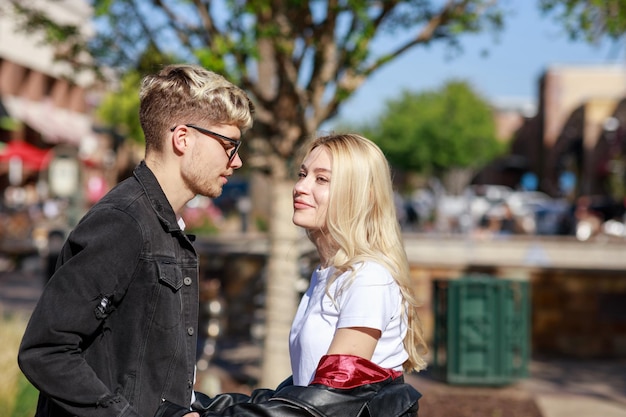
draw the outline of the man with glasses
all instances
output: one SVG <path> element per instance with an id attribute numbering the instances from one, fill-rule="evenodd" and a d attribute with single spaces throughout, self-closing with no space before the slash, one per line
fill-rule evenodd
<path id="1" fill-rule="evenodd" d="M 142 79 L 140 95 L 140 119 L 145 138 L 145 159 L 136 168 L 133 176 L 120 183 L 89 211 L 70 234 L 62 249 L 55 270 L 33 313 L 23 338 L 18 358 L 22 371 L 40 392 L 36 416 L 99 416 L 153 416 L 165 397 L 178 404 L 192 404 L 198 320 L 198 258 L 180 215 L 186 203 L 199 194 L 213 198 L 218 197 L 234 170 L 243 166 L 238 154 L 242 134 L 252 126 L 253 106 L 245 92 L 215 73 L 190 65 L 172 65 Z"/>

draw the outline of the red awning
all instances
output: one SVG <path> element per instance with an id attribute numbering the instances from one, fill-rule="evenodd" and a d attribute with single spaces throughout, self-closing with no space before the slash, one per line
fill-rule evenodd
<path id="1" fill-rule="evenodd" d="M 7 143 L 5 147 L 0 150 L 0 161 L 8 162 L 10 160 L 15 157 L 21 159 L 23 165 L 28 168 L 36 170 L 41 170 L 47 168 L 52 153 L 48 150 L 42 149 L 21 140 L 14 140 Z"/>

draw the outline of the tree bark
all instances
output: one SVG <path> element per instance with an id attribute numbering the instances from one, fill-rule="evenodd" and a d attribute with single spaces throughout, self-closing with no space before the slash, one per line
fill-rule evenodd
<path id="1" fill-rule="evenodd" d="M 272 210 L 270 222 L 270 244 L 267 273 L 266 303 L 265 307 L 266 317 L 265 338 L 260 386 L 268 388 L 274 388 L 291 374 L 288 340 L 290 328 L 296 309 L 298 301 L 297 292 L 295 288 L 296 281 L 299 277 L 298 263 L 299 253 L 298 241 L 301 236 L 298 229 L 292 222 L 292 196 L 293 182 L 284 174 L 285 166 L 279 170 L 273 170 L 271 190 L 272 202 Z"/>

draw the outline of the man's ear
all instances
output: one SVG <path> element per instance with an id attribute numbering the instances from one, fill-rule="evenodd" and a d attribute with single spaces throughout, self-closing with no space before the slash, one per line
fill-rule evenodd
<path id="1" fill-rule="evenodd" d="M 188 135 L 189 133 L 188 129 L 184 126 L 179 126 L 181 127 L 177 127 L 171 135 L 172 146 L 175 153 L 180 154 L 185 153 L 188 148 L 188 144 L 189 139 Z"/>

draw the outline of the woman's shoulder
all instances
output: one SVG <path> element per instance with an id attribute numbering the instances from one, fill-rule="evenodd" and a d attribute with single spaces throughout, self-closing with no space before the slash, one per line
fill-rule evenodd
<path id="1" fill-rule="evenodd" d="M 355 264 L 354 269 L 357 279 L 364 279 L 371 284 L 389 284 L 395 282 L 388 268 L 383 264 L 376 261 L 370 261 L 368 260 Z"/>

